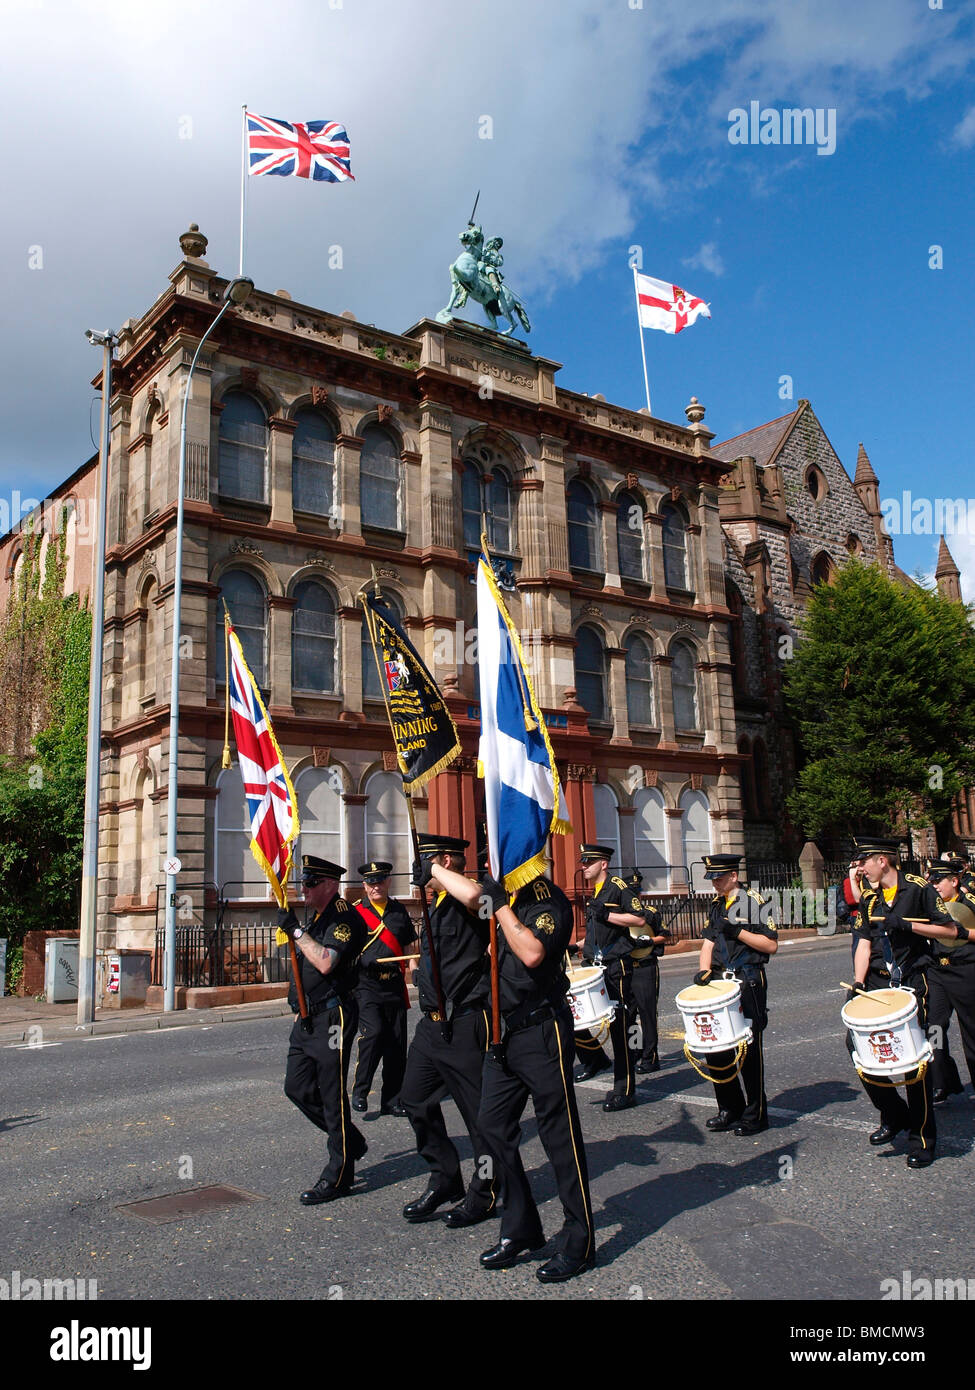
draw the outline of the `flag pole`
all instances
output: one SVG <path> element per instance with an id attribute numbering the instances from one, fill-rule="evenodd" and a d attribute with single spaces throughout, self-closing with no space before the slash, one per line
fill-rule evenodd
<path id="1" fill-rule="evenodd" d="M 244 237 L 245 213 L 246 165 L 247 133 L 247 108 L 246 103 L 242 107 L 242 136 L 241 159 L 241 191 L 240 214 L 240 239 L 239 268 L 238 275 L 243 278 L 244 270 Z"/>
<path id="2" fill-rule="evenodd" d="M 501 1047 L 501 1016 L 498 935 L 496 915 L 492 912 L 489 925 L 490 977 L 492 1012 L 491 1047 L 496 1051 Z M 490 566 L 491 561 L 487 537 L 486 518 L 482 512 L 481 546 L 483 554 Z M 493 877 L 494 866 L 490 864 L 490 844 L 488 844 L 489 864 Z M 526 702 L 524 706 L 526 713 L 526 729 L 527 727 L 527 716 L 530 705 Z M 504 886 L 503 878 L 499 881 Z M 480 690 L 478 696 L 480 703 Z"/>
<path id="3" fill-rule="evenodd" d="M 424 934 L 430 958 L 431 976 L 441 1021 L 441 1031 L 445 1041 L 449 1043 L 452 1029 L 448 1020 L 425 886 L 420 888 L 420 895 Z M 371 644 L 394 746 L 397 749 L 395 732 L 388 694 L 385 672 L 380 662 L 372 614 L 367 603 L 363 602 L 363 616 Z M 419 842 L 412 796 L 404 777 L 397 750 L 397 766 L 401 779 L 402 788 L 407 804 L 412 842 L 416 863 L 420 862 Z M 378 599 L 381 595 L 378 577 L 373 563 L 371 580 L 374 590 L 374 596 Z M 369 581 L 358 590 L 356 598 L 361 599 Z"/>
<path id="4" fill-rule="evenodd" d="M 634 288 L 638 319 L 638 328 L 640 339 L 648 415 L 652 413 L 645 348 L 644 331 L 640 316 L 638 276 L 636 265 L 632 265 L 634 280 Z"/>

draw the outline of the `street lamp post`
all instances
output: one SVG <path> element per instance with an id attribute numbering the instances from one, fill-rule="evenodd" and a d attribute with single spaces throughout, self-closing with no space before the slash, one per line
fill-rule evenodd
<path id="1" fill-rule="evenodd" d="M 100 752 L 102 717 L 102 687 L 106 534 L 107 524 L 108 469 L 110 450 L 110 409 L 113 353 L 118 340 L 115 333 L 87 330 L 86 336 L 91 344 L 103 347 L 102 401 L 97 528 L 94 563 L 86 775 L 81 906 L 79 942 L 79 983 L 77 1021 L 80 1026 L 94 1021 L 100 797 Z"/>
<path id="2" fill-rule="evenodd" d="M 254 288 L 253 281 L 239 276 L 227 284 L 222 307 L 198 344 L 184 385 L 180 428 L 172 641 L 171 655 L 170 720 L 167 802 L 166 899 L 164 957 L 164 1009 L 171 1012 L 175 1007 L 175 914 L 177 887 L 177 842 L 179 679 L 183 532 L 186 459 L 186 439 L 187 411 L 193 375 L 203 346 L 229 307 L 242 305 Z"/>

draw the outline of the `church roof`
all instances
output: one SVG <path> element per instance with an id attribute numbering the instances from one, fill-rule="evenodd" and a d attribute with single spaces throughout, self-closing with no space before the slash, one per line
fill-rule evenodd
<path id="1" fill-rule="evenodd" d="M 741 457 L 754 457 L 759 467 L 765 467 L 771 461 L 805 403 L 801 402 L 797 410 L 717 444 L 713 444 L 709 451 L 711 455 L 728 464 Z"/>

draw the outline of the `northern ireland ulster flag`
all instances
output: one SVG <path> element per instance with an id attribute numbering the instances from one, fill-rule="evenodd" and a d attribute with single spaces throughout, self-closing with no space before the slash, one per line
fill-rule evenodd
<path id="1" fill-rule="evenodd" d="M 704 301 L 688 293 L 679 286 L 636 273 L 638 303 L 641 327 L 661 330 L 674 335 L 693 322 L 700 316 L 710 317 L 710 309 Z"/>

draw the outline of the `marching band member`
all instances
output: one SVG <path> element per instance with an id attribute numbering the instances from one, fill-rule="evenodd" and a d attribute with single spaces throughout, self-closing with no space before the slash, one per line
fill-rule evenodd
<path id="1" fill-rule="evenodd" d="M 446 1037 L 433 982 L 427 939 L 423 938 L 418 976 L 419 1004 L 422 1011 L 408 1053 L 400 1100 L 415 1131 L 418 1152 L 431 1168 L 427 1190 L 402 1210 L 406 1221 L 429 1221 L 447 1201 L 460 1203 L 446 1214 L 445 1222 L 451 1229 L 477 1224 L 494 1214 L 497 1188 L 491 1176 L 494 1166 L 477 1129 L 483 1063 L 488 1042 L 489 964 L 486 952 L 490 937 L 489 919 L 469 909 L 472 889 L 476 902 L 482 890 L 463 874 L 467 840 L 441 835 L 426 835 L 419 840 L 420 863 L 415 866 L 414 881 L 423 890 L 429 882 L 437 895 L 430 919 L 450 1032 Z M 470 1136 L 474 1155 L 474 1174 L 466 1192 L 457 1151 L 448 1136 L 440 1103 L 446 1091 L 454 1098 Z"/>
<path id="2" fill-rule="evenodd" d="M 964 1088 L 955 1062 L 950 1053 L 947 1032 L 953 1011 L 957 1012 L 963 1050 L 972 1082 L 975 1087 L 975 940 L 975 898 L 961 886 L 954 860 L 933 862 L 928 869 L 928 877 L 959 929 L 957 943 L 943 938 L 935 944 L 935 957 L 927 972 L 929 995 L 928 1020 L 934 1054 L 932 1065 L 933 1104 L 945 1103 L 951 1094 L 961 1094 Z"/>
<path id="3" fill-rule="evenodd" d="M 593 1266 L 595 1241 L 585 1149 L 571 1077 L 573 1021 L 566 997 L 567 981 L 561 964 L 574 926 L 571 906 L 563 891 L 541 875 L 520 889 L 511 902 L 502 884 L 487 876 L 473 890 L 488 897 L 497 921 L 500 1004 L 503 1019 L 502 1058 L 490 1053 L 484 1065 L 478 1127 L 485 1144 L 496 1158 L 503 1194 L 500 1241 L 481 1255 L 480 1264 L 488 1270 L 509 1267 L 523 1251 L 538 1249 L 546 1240 L 519 1152 L 520 1120 L 530 1096 L 540 1137 L 554 1174 L 565 1217 L 553 1257 L 535 1271 L 542 1283 L 562 1282 Z"/>
<path id="4" fill-rule="evenodd" d="M 383 1069 L 379 1114 L 406 1116 L 398 1098 L 406 1065 L 408 992 L 399 962 L 382 961 L 382 957 L 401 956 L 417 937 L 413 924 L 404 904 L 388 897 L 392 864 L 381 860 L 359 866 L 365 896 L 354 907 L 366 924 L 369 935 L 359 959 L 359 980 L 356 992 L 359 1014 L 358 1056 L 352 1084 L 352 1109 L 364 1114 L 368 1107 L 368 1093 L 381 1060 Z"/>
<path id="5" fill-rule="evenodd" d="M 630 960 L 633 948 L 630 928 L 646 929 L 641 898 L 623 879 L 609 874 L 609 863 L 613 856 L 612 848 L 593 844 L 583 844 L 580 857 L 581 867 L 591 895 L 587 903 L 587 929 L 582 953 L 585 960 L 604 967 L 607 992 L 618 1005 L 609 1029 L 614 1061 L 614 1085 L 603 1106 L 609 1113 L 635 1105 L 633 1062 L 629 1041 L 629 1016 L 632 1010 L 632 967 Z M 609 1063 L 598 1040 L 587 1043 L 577 1039 L 576 1048 L 582 1067 L 575 1075 L 576 1082 L 589 1079 L 608 1067 Z"/>
<path id="6" fill-rule="evenodd" d="M 752 889 L 744 889 L 739 883 L 740 855 L 720 854 L 704 857 L 705 878 L 712 881 L 716 895 L 710 906 L 708 922 L 702 934 L 703 940 L 695 984 L 704 985 L 726 968 L 741 982 L 741 1009 L 752 1025 L 752 1040 L 745 1049 L 740 1072 L 723 1081 L 712 1079 L 719 1112 L 705 1123 L 711 1132 L 733 1131 L 739 1137 L 760 1133 L 768 1128 L 762 1035 L 768 1023 L 765 960 L 778 951 L 777 931 L 768 902 Z M 718 1076 L 734 1071 L 735 1051 L 717 1052 L 708 1057 L 709 1070 Z"/>
<path id="7" fill-rule="evenodd" d="M 660 980 L 658 961 L 671 934 L 662 924 L 659 910 L 653 906 L 644 906 L 644 926 L 642 930 L 630 928 L 634 943 L 631 958 L 633 969 L 632 985 L 633 999 L 640 1020 L 642 1040 L 640 1056 L 635 1065 L 636 1073 L 647 1074 L 659 1071 L 657 1018 Z M 635 870 L 626 879 L 628 886 L 638 895 L 643 881 L 643 875 Z"/>
<path id="8" fill-rule="evenodd" d="M 872 837 L 855 841 L 856 866 L 851 875 L 861 888 L 861 919 L 854 959 L 854 986 L 848 998 L 855 998 L 854 991 L 903 986 L 916 994 L 919 1028 L 927 1030 L 928 990 L 927 973 L 932 961 L 931 936 L 957 940 L 960 934 L 932 884 L 899 868 L 898 840 Z M 927 1167 L 935 1160 L 936 1138 L 931 1067 L 924 1067 L 921 1075 L 905 1085 L 905 1099 L 893 1085 L 861 1075 L 863 1087 L 880 1114 L 881 1126 L 868 1137 L 872 1146 L 884 1145 L 905 1129 L 908 1133 L 907 1165 L 913 1169 Z M 847 1045 L 853 1055 L 853 1042 L 848 1036 Z"/>

